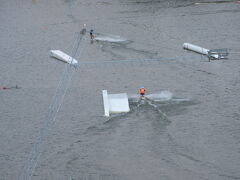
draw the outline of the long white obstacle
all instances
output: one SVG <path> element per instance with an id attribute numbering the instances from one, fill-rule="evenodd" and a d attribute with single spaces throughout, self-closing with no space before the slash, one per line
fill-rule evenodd
<path id="1" fill-rule="evenodd" d="M 77 60 L 63 52 L 59 50 L 50 50 L 50 56 L 51 56 L 57 59 L 70 64 L 77 64 L 78 62 Z"/>
<path id="2" fill-rule="evenodd" d="M 184 43 L 183 46 L 184 49 L 187 49 L 201 54 L 209 56 L 209 52 L 210 50 L 199 46 L 188 43 Z M 218 59 L 219 57 L 219 55 L 217 54 L 211 54 L 210 56 L 213 58 Z"/>
<path id="3" fill-rule="evenodd" d="M 188 43 L 184 43 L 183 46 L 184 50 L 185 49 L 191 50 L 204 55 L 208 55 L 209 49 L 201 48 L 203 47 L 198 46 Z"/>

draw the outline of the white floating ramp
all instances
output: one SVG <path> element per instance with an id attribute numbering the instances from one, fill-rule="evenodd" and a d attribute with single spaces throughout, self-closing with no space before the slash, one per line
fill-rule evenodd
<path id="1" fill-rule="evenodd" d="M 128 97 L 126 93 L 114 94 L 108 94 L 106 89 L 102 91 L 103 96 L 103 100 L 105 116 L 109 117 L 111 113 L 118 113 L 129 112 L 130 110 L 129 106 Z"/>
<path id="2" fill-rule="evenodd" d="M 78 61 L 65 53 L 59 50 L 50 50 L 50 56 L 62 61 L 70 64 L 77 64 L 78 62 Z"/>

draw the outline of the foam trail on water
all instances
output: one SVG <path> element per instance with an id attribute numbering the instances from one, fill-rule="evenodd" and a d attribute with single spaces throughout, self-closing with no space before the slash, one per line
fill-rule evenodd
<path id="1" fill-rule="evenodd" d="M 170 91 L 162 91 L 159 93 L 146 95 L 146 97 L 152 100 L 157 101 L 168 101 L 172 99 L 173 95 Z"/>
<path id="2" fill-rule="evenodd" d="M 169 91 L 160 91 L 159 93 L 149 94 L 146 95 L 147 98 L 153 101 L 159 102 L 163 102 L 172 100 L 173 98 L 173 94 Z M 138 102 L 140 97 L 140 95 L 138 94 L 128 94 L 128 97 L 131 102 Z"/>
<path id="3" fill-rule="evenodd" d="M 127 40 L 123 38 L 119 37 L 121 36 L 113 35 L 109 35 L 111 36 L 99 36 L 95 37 L 95 40 L 98 41 L 112 42 L 113 43 L 126 42 Z"/>

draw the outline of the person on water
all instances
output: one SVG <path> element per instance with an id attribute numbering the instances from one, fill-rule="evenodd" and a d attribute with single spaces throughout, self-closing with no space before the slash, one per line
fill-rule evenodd
<path id="1" fill-rule="evenodd" d="M 145 95 L 146 90 L 145 89 L 144 87 L 141 87 L 139 91 L 141 97 L 144 97 Z"/>
<path id="2" fill-rule="evenodd" d="M 92 28 L 90 31 L 90 37 L 92 41 L 94 39 L 93 30 Z"/>

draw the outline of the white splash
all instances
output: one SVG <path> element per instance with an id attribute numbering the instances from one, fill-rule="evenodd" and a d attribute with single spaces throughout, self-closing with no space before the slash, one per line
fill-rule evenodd
<path id="1" fill-rule="evenodd" d="M 113 43 L 126 42 L 127 40 L 123 38 L 119 37 L 121 36 L 113 35 L 109 35 L 111 36 L 99 36 L 95 37 L 95 40 L 98 41 L 112 42 Z"/>
<path id="2" fill-rule="evenodd" d="M 149 94 L 146 95 L 146 99 L 147 98 L 153 101 L 160 102 L 169 101 L 173 99 L 173 94 L 169 91 L 160 91 L 159 93 Z M 131 102 L 138 102 L 140 97 L 140 95 L 138 94 L 128 94 L 128 97 Z"/>
<path id="3" fill-rule="evenodd" d="M 162 91 L 159 93 L 146 95 L 146 97 L 152 100 L 157 101 L 168 101 L 172 99 L 173 95 L 170 91 Z"/>

